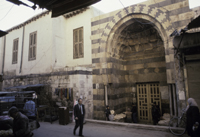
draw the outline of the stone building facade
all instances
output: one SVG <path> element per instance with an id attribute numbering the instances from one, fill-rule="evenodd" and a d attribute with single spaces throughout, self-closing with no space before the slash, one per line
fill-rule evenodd
<path id="1" fill-rule="evenodd" d="M 138 108 L 139 120 L 151 121 L 151 103 L 155 102 L 160 106 L 162 113 L 171 113 L 171 115 L 177 115 L 181 112 L 182 108 L 186 107 L 186 92 L 188 92 L 185 88 L 183 77 L 183 70 L 180 70 L 179 61 L 175 55 L 173 43 L 173 39 L 169 36 L 174 30 L 182 28 L 188 24 L 195 16 L 196 12 L 190 9 L 188 0 L 151 0 L 138 4 L 123 8 L 123 9 L 99 16 L 92 19 L 92 54 L 93 76 L 93 91 L 94 119 L 104 119 L 104 106 L 107 104 L 118 113 L 125 111 L 131 107 L 131 103 L 133 102 L 137 103 Z M 146 92 L 153 92 L 147 94 Z M 158 88 L 156 91 L 155 87 Z"/>
<path id="2" fill-rule="evenodd" d="M 8 89 L 9 90 L 22 90 L 15 86 L 22 86 L 40 84 L 45 86 L 34 88 L 28 88 L 25 90 L 33 90 L 37 91 L 39 101 L 40 105 L 48 105 L 54 107 L 56 103 L 61 106 L 69 106 L 71 111 L 78 98 L 82 98 L 86 109 L 86 118 L 93 118 L 93 101 L 92 76 L 91 53 L 89 49 L 91 49 L 91 42 L 90 38 L 91 26 L 90 27 L 91 18 L 100 14 L 101 12 L 93 7 L 86 7 L 52 19 L 50 12 L 46 11 L 8 30 L 8 34 L 0 39 L 0 46 L 3 52 L 1 54 L 1 66 L 3 80 L 2 83 L 2 90 Z M 74 58 L 75 47 L 74 42 L 76 28 L 83 30 L 78 34 L 82 35 L 82 48 L 77 51 L 76 49 L 76 53 L 81 51 L 84 56 Z M 61 92 L 61 89 L 69 89 L 70 87 L 73 99 L 69 100 L 65 97 L 64 91 Z M 55 92 L 57 88 L 60 92 L 58 95 Z"/>
<path id="3" fill-rule="evenodd" d="M 62 16 L 51 20 L 48 13 L 42 14 L 11 30 L 6 38 L 0 38 L 1 50 L 6 40 L 5 65 L 3 69 L 3 88 L 7 87 L 40 83 L 45 85 L 44 90 L 48 91 L 47 94 L 53 99 L 60 101 L 54 93 L 56 88 L 73 88 L 73 93 L 74 101 L 80 97 L 83 98 L 83 102 L 86 106 L 86 118 L 105 120 L 105 106 L 109 105 L 111 109 L 115 110 L 116 114 L 121 113 L 130 109 L 133 102 L 137 104 L 139 120 L 146 122 L 151 122 L 151 106 L 154 101 L 160 108 L 162 113 L 169 113 L 177 116 L 186 105 L 187 95 L 188 91 L 185 87 L 185 82 L 183 78 L 183 69 L 180 69 L 180 61 L 176 56 L 173 44 L 173 38 L 169 36 L 176 29 L 184 28 L 198 13 L 194 10 L 190 9 L 188 0 L 147 0 L 149 1 L 134 5 L 106 14 L 100 15 L 100 11 L 92 11 L 89 9 Z M 38 45 L 42 45 L 37 52 L 39 55 L 35 61 L 27 61 L 28 51 L 27 47 L 21 48 L 27 52 L 22 58 L 18 55 L 23 61 L 23 65 L 21 69 L 20 64 L 10 65 L 12 60 L 7 49 L 15 38 L 17 33 L 23 34 L 23 31 L 27 32 L 27 36 L 36 26 L 38 35 Z M 73 59 L 73 30 L 81 27 L 84 27 L 84 58 Z M 24 45 L 28 45 L 28 38 L 25 38 Z M 46 28 L 38 28 L 42 23 Z M 21 37 L 19 37 L 19 43 L 23 43 Z M 40 29 L 46 33 L 39 33 Z M 19 53 L 23 52 L 20 48 Z M 46 22 L 49 23 L 45 26 Z"/>

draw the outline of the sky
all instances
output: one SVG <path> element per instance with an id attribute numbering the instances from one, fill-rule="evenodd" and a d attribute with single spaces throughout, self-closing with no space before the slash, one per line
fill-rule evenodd
<path id="1" fill-rule="evenodd" d="M 28 7 L 22 5 L 20 6 L 15 5 L 5 0 L 0 0 L 0 30 L 1 30 L 5 31 L 19 24 L 24 22 L 34 16 L 44 11 L 46 10 L 44 9 L 38 9 L 34 10 Z M 140 3 L 145 1 L 147 0 L 102 0 L 102 1 L 95 4 L 93 6 L 99 9 L 105 13 L 106 13 L 119 9 L 135 4 Z M 192 8 L 198 6 L 200 6 L 200 0 L 189 0 L 191 9 Z M 27 3 L 28 0 L 20 0 Z M 29 5 L 33 5 L 32 3 L 28 3 Z"/>

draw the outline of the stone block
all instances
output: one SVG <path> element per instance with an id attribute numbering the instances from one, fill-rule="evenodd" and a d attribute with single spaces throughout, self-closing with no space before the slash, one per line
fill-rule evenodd
<path id="1" fill-rule="evenodd" d="M 168 94 L 169 90 L 168 92 L 168 86 L 160 86 L 161 99 L 169 99 L 169 92 Z"/>

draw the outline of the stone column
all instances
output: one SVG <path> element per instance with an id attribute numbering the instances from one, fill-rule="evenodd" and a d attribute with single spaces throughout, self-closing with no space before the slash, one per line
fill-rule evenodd
<path id="1" fill-rule="evenodd" d="M 186 95 L 185 88 L 184 76 L 183 69 L 183 65 L 184 65 L 182 60 L 181 58 L 181 54 L 178 53 L 175 58 L 174 61 L 175 77 L 176 91 L 177 99 L 178 115 L 181 115 L 182 112 L 182 108 L 183 110 L 186 106 L 186 102 L 185 93 Z"/>
<path id="2" fill-rule="evenodd" d="M 172 96 L 172 90 L 171 85 L 168 85 L 169 96 L 170 102 L 170 116 L 174 116 L 173 115 L 172 111 L 173 113 L 172 101 L 173 103 L 172 99 L 173 101 Z"/>

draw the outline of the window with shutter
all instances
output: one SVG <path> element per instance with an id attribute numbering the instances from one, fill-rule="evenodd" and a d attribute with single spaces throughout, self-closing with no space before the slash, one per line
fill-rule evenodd
<path id="1" fill-rule="evenodd" d="M 19 42 L 18 38 L 16 39 L 14 39 L 13 42 L 13 49 L 12 60 L 12 64 L 17 64 L 18 57 L 17 59 L 18 55 L 18 40 Z"/>
<path id="2" fill-rule="evenodd" d="M 76 29 L 74 29 L 73 34 L 73 40 L 74 38 L 73 43 L 73 58 L 75 59 L 79 58 L 83 58 L 84 56 L 84 51 L 83 36 L 83 27 Z"/>
<path id="3" fill-rule="evenodd" d="M 37 59 L 36 58 L 36 53 L 37 39 L 37 32 L 32 32 L 34 33 L 30 33 L 29 42 L 29 61 Z"/>

